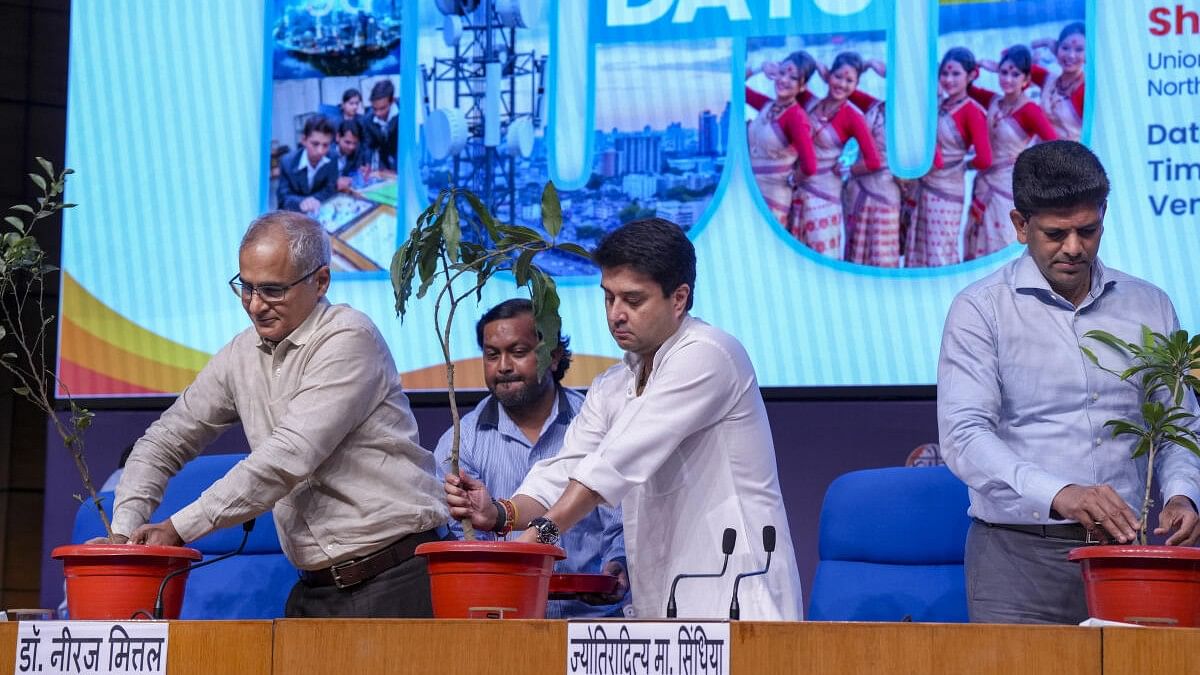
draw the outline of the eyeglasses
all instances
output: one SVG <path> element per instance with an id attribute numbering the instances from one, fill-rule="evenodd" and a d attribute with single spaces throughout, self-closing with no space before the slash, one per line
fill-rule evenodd
<path id="1" fill-rule="evenodd" d="M 240 273 L 231 278 L 228 283 L 233 292 L 245 301 L 249 301 L 256 292 L 263 301 L 270 302 L 278 302 L 284 299 L 287 293 L 291 288 L 304 282 L 326 265 L 322 264 L 295 281 L 290 283 L 281 285 L 271 284 L 254 285 L 240 280 Z"/>

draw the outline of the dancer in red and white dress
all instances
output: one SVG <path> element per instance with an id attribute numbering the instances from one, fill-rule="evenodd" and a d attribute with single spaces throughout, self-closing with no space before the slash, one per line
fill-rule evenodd
<path id="1" fill-rule="evenodd" d="M 745 91 L 746 103 L 760 112 L 747 126 L 748 145 L 752 170 L 759 189 L 772 214 L 781 225 L 791 230 L 795 175 L 810 175 L 816 172 L 816 160 L 814 155 L 809 117 L 797 97 L 806 92 L 807 81 L 816 67 L 815 61 L 805 52 L 799 50 L 778 63 L 768 62 L 763 65 L 762 72 L 774 81 L 775 95 L 773 99 L 746 86 Z M 747 67 L 746 77 L 753 75 L 755 71 Z"/>
<path id="2" fill-rule="evenodd" d="M 836 57 L 827 75 L 828 93 L 823 99 L 808 102 L 806 106 L 812 126 L 813 146 L 817 161 L 817 172 L 796 182 L 801 204 L 793 227 L 800 231 L 800 240 L 822 256 L 840 259 L 844 224 L 843 201 L 843 183 L 838 165 L 838 160 L 847 141 L 852 137 L 857 141 L 862 158 L 869 171 L 878 171 L 882 165 L 864 114 L 848 100 L 857 87 L 859 76 L 864 66 L 860 56 L 852 52 L 843 52 Z"/>
<path id="3" fill-rule="evenodd" d="M 1031 68 L 1031 80 L 1041 88 L 1041 105 L 1056 132 L 1058 139 L 1081 141 L 1082 132 L 1085 92 L 1086 41 L 1084 23 L 1074 22 L 1064 27 L 1057 40 L 1045 39 L 1034 41 L 1032 47 L 1046 46 L 1052 48 L 1061 70 L 1057 75 L 1036 64 Z"/>
<path id="4" fill-rule="evenodd" d="M 843 193 L 847 235 L 845 258 L 849 262 L 880 267 L 899 267 L 900 239 L 899 222 L 901 203 L 900 190 L 887 165 L 886 154 L 886 138 L 885 103 L 856 88 L 849 100 L 863 112 L 880 160 L 880 168 L 872 171 L 861 157 L 850 168 L 850 175 Z M 881 61 L 871 60 L 866 63 L 867 68 L 886 78 L 886 67 Z"/>
<path id="5" fill-rule="evenodd" d="M 968 260 L 984 256 L 1004 248 L 1015 241 L 1016 235 L 1010 215 L 1014 207 L 1012 192 L 1012 172 L 1017 155 L 1031 144 L 1035 136 L 1043 141 L 1056 140 L 1056 133 L 1042 109 L 1025 95 L 1025 88 L 1029 85 L 1032 55 L 1029 49 L 1022 44 L 1006 49 L 999 64 L 981 59 L 980 68 L 998 72 L 1002 95 L 973 85 L 968 88 L 969 95 L 987 108 L 987 118 L 993 161 L 989 168 L 979 171 L 975 177 L 970 216 L 965 237 L 964 258 Z"/>
<path id="6" fill-rule="evenodd" d="M 905 257 L 905 267 L 933 267 L 955 264 L 961 261 L 960 245 L 961 223 L 965 205 L 964 184 L 968 151 L 973 148 L 976 154 L 970 165 L 979 170 L 986 170 L 992 164 L 991 149 L 987 131 L 986 113 L 980 104 L 968 96 L 967 87 L 979 74 L 973 53 L 963 47 L 954 47 L 947 52 L 939 66 L 939 85 L 943 96 L 939 108 L 934 168 L 920 179 L 917 190 L 916 209 L 908 235 Z"/>

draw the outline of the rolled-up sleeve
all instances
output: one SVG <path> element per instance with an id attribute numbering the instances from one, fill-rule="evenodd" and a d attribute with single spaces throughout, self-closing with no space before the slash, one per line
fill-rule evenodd
<path id="1" fill-rule="evenodd" d="M 680 347 L 668 355 L 672 362 L 669 367 L 665 360 L 656 367 L 657 377 L 652 376 L 641 396 L 629 402 L 616 417 L 594 450 L 581 459 L 569 476 L 601 495 L 609 505 L 618 505 L 628 490 L 649 480 L 686 438 L 722 419 L 752 380 L 742 381 L 730 355 L 719 346 L 710 342 L 698 341 Z"/>
<path id="2" fill-rule="evenodd" d="M 211 486 L 195 501 L 172 516 L 171 522 L 185 541 L 191 541 L 211 531 L 243 522 L 269 510 L 301 481 L 309 477 L 340 445 L 349 432 L 357 428 L 388 394 L 390 385 L 386 370 L 377 366 L 388 356 L 372 334 L 360 327 L 349 326 L 329 333 L 309 354 L 320 352 L 320 358 L 313 358 L 304 369 L 298 385 L 268 439 Z"/>
<path id="3" fill-rule="evenodd" d="M 127 536 L 138 527 L 146 523 L 161 502 L 168 480 L 223 432 L 237 421 L 237 412 L 227 384 L 231 345 L 227 345 L 214 356 L 168 410 L 148 428 L 145 434 L 135 444 L 117 486 L 112 526 L 115 533 Z"/>

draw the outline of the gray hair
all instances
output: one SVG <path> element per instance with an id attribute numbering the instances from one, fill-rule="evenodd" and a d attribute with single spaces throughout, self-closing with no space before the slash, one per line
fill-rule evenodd
<path id="1" fill-rule="evenodd" d="M 329 265 L 331 260 L 331 251 L 329 237 L 323 226 L 313 219 L 301 213 L 286 211 L 275 211 L 260 216 L 249 225 L 241 241 L 239 251 L 271 233 L 278 231 L 282 232 L 288 241 L 289 261 L 298 272 L 307 272 L 324 265 Z"/>

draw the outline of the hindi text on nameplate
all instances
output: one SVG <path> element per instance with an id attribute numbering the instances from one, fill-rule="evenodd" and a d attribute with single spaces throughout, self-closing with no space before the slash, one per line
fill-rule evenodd
<path id="1" fill-rule="evenodd" d="M 568 623 L 568 637 L 566 674 L 571 675 L 726 675 L 729 671 L 729 624 L 725 622 L 575 622 Z"/>
<path id="2" fill-rule="evenodd" d="M 163 675 L 166 671 L 168 625 L 164 622 L 37 621 L 19 623 L 15 657 L 14 673 L 38 673 L 42 675 L 75 674 L 98 675 L 153 674 Z"/>

